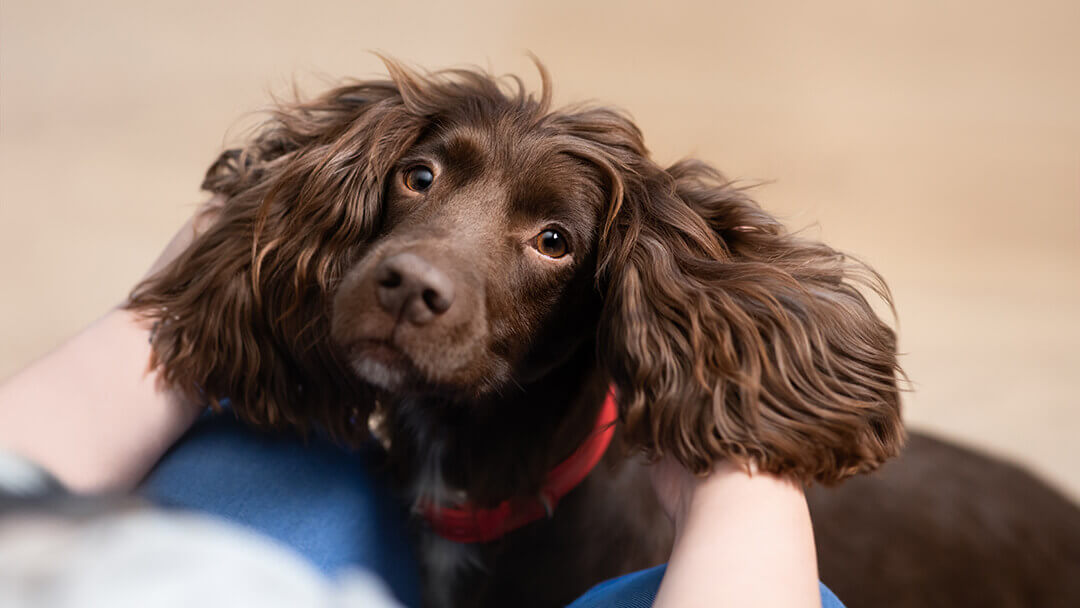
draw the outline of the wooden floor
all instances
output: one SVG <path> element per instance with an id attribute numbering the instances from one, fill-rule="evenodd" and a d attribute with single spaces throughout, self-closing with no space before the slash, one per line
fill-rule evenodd
<path id="1" fill-rule="evenodd" d="M 1080 2 L 919 1 L 898 3 L 832 2 L 672 2 L 662 8 L 627 8 L 635 2 L 594 1 L 432 3 L 426 8 L 395 2 L 178 2 L 165 9 L 146 2 L 45 2 L 6 0 L 0 6 L 0 375 L 4 378 L 119 301 L 196 203 L 201 172 L 226 140 L 239 137 L 251 114 L 295 81 L 310 92 L 339 77 L 371 75 L 381 70 L 371 48 L 429 67 L 474 63 L 537 80 L 525 51 L 535 52 L 553 73 L 558 101 L 595 99 L 624 107 L 638 119 L 658 159 L 701 156 L 741 179 L 764 182 L 757 195 L 769 210 L 874 264 L 896 292 L 904 361 L 915 388 L 905 402 L 909 422 L 1026 462 L 1080 498 L 1080 98 Z"/>

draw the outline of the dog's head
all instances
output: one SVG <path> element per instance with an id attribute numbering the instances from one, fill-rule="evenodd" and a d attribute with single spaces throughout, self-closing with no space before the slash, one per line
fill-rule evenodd
<path id="1" fill-rule="evenodd" d="M 855 287 L 861 283 L 889 299 L 880 277 L 826 246 L 796 238 L 712 168 L 692 160 L 664 169 L 650 160 L 639 130 L 625 115 L 602 107 L 551 110 L 546 73 L 539 99 L 477 71 L 461 70 L 422 75 L 388 61 L 391 79 L 345 85 L 309 102 L 280 108 L 245 147 L 224 152 L 208 173 L 203 187 L 227 198 L 218 221 L 173 263 L 134 291 L 129 306 L 156 321 L 154 361 L 174 388 L 214 402 L 228 397 L 240 417 L 263 426 L 321 427 L 344 439 L 360 436 L 374 394 L 433 396 L 466 406 L 535 382 L 585 349 L 617 387 L 628 441 L 652 454 L 669 453 L 697 473 L 724 457 L 801 479 L 829 482 L 876 467 L 902 443 L 894 336 Z"/>

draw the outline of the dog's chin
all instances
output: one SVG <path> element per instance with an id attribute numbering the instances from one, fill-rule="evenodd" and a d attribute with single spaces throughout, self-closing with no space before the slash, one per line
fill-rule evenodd
<path id="1" fill-rule="evenodd" d="M 352 362 L 352 368 L 360 379 L 382 390 L 394 392 L 403 392 L 403 388 L 408 384 L 408 375 L 406 371 L 397 366 L 391 365 L 378 360 L 362 358 Z"/>
<path id="2" fill-rule="evenodd" d="M 465 400 L 480 398 L 490 390 L 486 383 L 477 384 L 462 378 L 433 377 L 423 371 L 425 366 L 416 362 L 409 353 L 388 342 L 376 340 L 358 340 L 347 349 L 349 365 L 359 379 L 384 392 L 399 396 L 436 396 L 449 401 Z"/>
<path id="3" fill-rule="evenodd" d="M 407 388 L 422 383 L 417 369 L 408 356 L 400 350 L 385 342 L 372 340 L 359 340 L 347 349 L 350 366 L 360 379 L 382 390 L 398 393 L 408 392 Z"/>

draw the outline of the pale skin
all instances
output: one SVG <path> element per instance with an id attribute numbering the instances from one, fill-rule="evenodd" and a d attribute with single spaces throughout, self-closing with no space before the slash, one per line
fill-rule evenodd
<path id="1" fill-rule="evenodd" d="M 199 415 L 198 404 L 188 402 L 159 381 L 157 373 L 150 368 L 149 326 L 132 314 L 117 307 L 51 352 L 0 385 L 0 447 L 35 461 L 75 492 L 129 492 Z M 723 606 L 808 607 L 820 605 L 812 526 L 802 486 L 790 481 L 719 462 L 708 476 L 696 477 L 669 459 L 661 459 L 652 469 L 653 484 L 668 516 L 675 523 L 676 537 L 668 568 L 654 607 Z M 152 274 L 173 259 L 212 220 L 222 200 L 213 198 L 181 228 L 148 272 Z"/>

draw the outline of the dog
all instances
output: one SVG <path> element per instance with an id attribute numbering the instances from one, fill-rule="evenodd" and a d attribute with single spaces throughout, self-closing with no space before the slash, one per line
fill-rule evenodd
<path id="1" fill-rule="evenodd" d="M 207 171 L 203 188 L 226 199 L 216 222 L 173 262 L 134 290 L 126 307 L 152 321 L 153 364 L 173 389 L 213 405 L 228 399 L 236 416 L 259 429 L 319 430 L 348 445 L 370 441 L 372 426 L 386 444 L 386 461 L 418 515 L 425 602 L 430 606 L 562 606 L 601 580 L 665 561 L 673 535 L 647 478 L 647 463 L 666 455 L 700 475 L 721 459 L 789 478 L 830 485 L 875 469 L 899 452 L 904 442 L 895 333 L 874 313 L 866 292 L 892 303 L 885 282 L 871 268 L 821 243 L 795 236 L 714 168 L 694 159 L 663 167 L 651 160 L 640 130 L 625 113 L 597 105 L 552 109 L 550 80 L 542 65 L 540 94 L 530 94 L 521 82 L 469 69 L 422 73 L 387 59 L 388 79 L 347 83 L 309 101 L 278 107 L 246 144 L 223 152 Z"/>
<path id="2" fill-rule="evenodd" d="M 1021 467 L 924 433 L 912 432 L 901 455 L 870 475 L 857 477 L 835 488 L 813 487 L 807 495 L 813 521 L 821 579 L 851 608 L 886 606 L 910 608 L 945 607 L 1074 607 L 1080 603 L 1080 508 L 1063 494 Z"/>

